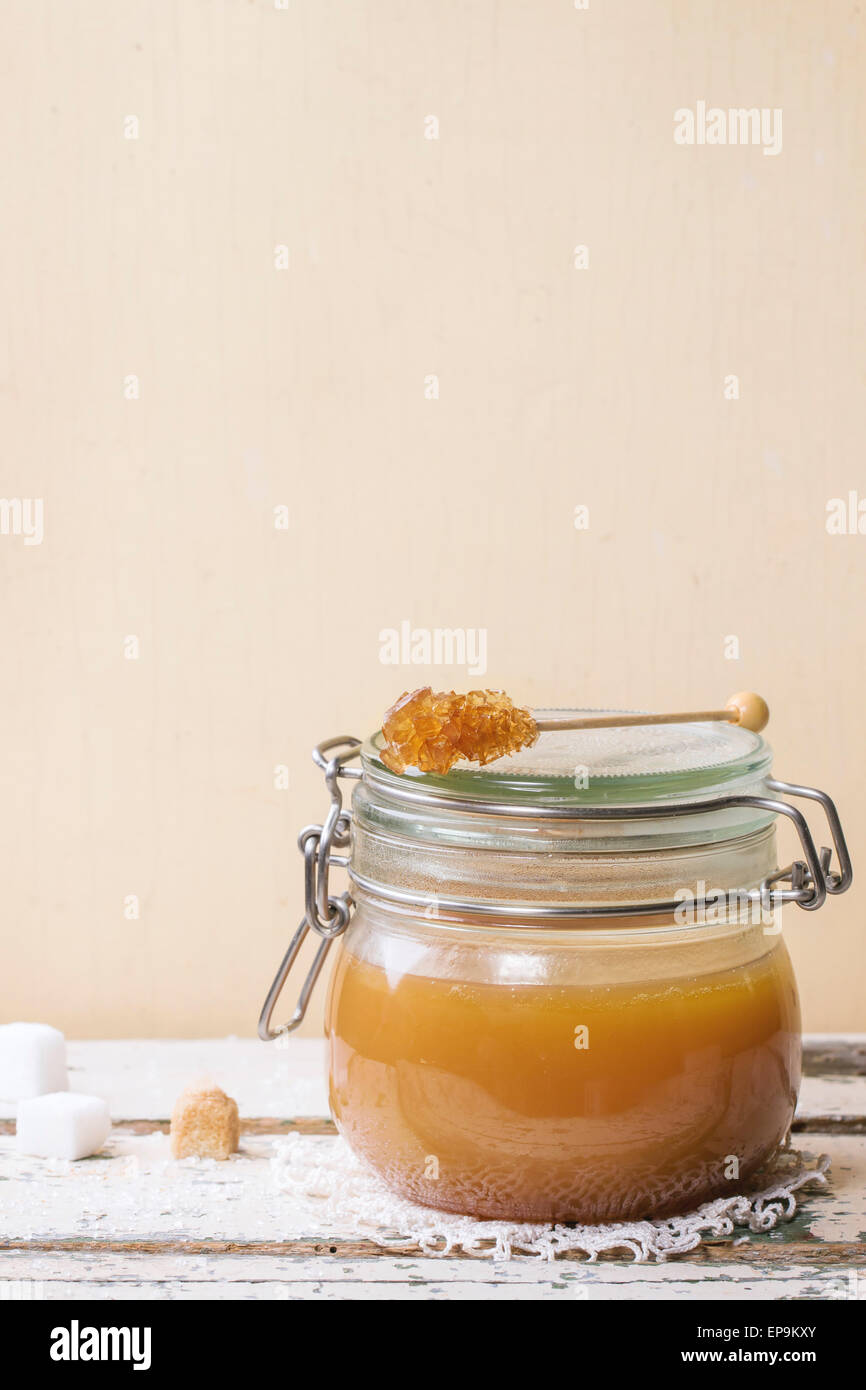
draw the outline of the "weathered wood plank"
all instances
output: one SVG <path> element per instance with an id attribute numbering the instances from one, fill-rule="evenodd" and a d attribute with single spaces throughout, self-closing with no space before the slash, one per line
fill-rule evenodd
<path id="1" fill-rule="evenodd" d="M 92 1260 L 104 1255 L 223 1256 L 273 1256 L 309 1258 L 335 1257 L 339 1260 L 372 1260 L 393 1256 L 395 1248 L 420 1258 L 430 1258 L 396 1240 L 390 1249 L 366 1239 L 338 1237 L 326 1240 L 311 1237 L 290 1240 L 246 1241 L 162 1239 L 156 1240 L 127 1240 L 63 1238 L 0 1241 L 2 1252 L 50 1253 L 54 1255 L 85 1254 Z M 766 1244 L 760 1236 L 754 1236 L 752 1248 L 734 1246 L 737 1236 L 708 1241 L 684 1260 L 677 1256 L 670 1264 L 697 1266 L 718 1262 L 756 1264 L 756 1244 L 759 1249 L 760 1269 L 787 1268 L 793 1261 L 811 1269 L 834 1268 L 866 1268 L 866 1245 L 862 1242 L 825 1242 L 793 1241 L 778 1245 Z M 587 1257 L 576 1251 L 563 1251 L 554 1263 L 587 1263 Z M 488 1258 L 484 1253 L 465 1254 L 453 1253 L 448 1259 L 478 1261 L 488 1268 Z M 630 1257 L 607 1252 L 598 1255 L 598 1262 L 631 1262 Z"/>
<path id="2" fill-rule="evenodd" d="M 805 1075 L 830 1074 L 852 1076 L 866 1076 L 866 1039 L 862 1035 L 847 1038 L 836 1035 L 809 1035 L 804 1038 L 803 1063 Z"/>
<path id="3" fill-rule="evenodd" d="M 530 1258 L 502 1261 L 378 1253 L 375 1258 L 352 1259 L 287 1256 L 276 1253 L 262 1254 L 251 1260 L 246 1254 L 222 1253 L 178 1256 L 162 1251 L 151 1253 L 105 1252 L 95 1261 L 91 1252 L 22 1251 L 0 1253 L 0 1279 L 51 1283 L 58 1279 L 73 1279 L 80 1283 L 106 1281 L 135 1282 L 144 1276 L 157 1282 L 171 1278 L 175 1272 L 191 1282 L 216 1278 L 226 1282 L 256 1278 L 272 1281 L 313 1278 L 326 1282 L 365 1278 L 391 1284 L 458 1264 L 461 1279 L 483 1285 L 490 1278 L 536 1284 L 558 1278 L 559 1263 Z M 664 1283 L 685 1278 L 682 1261 L 640 1266 L 633 1261 L 577 1264 L 563 1276 L 570 1281 L 596 1280 L 626 1284 L 639 1280 Z M 719 1284 L 727 1275 L 725 1266 L 714 1263 L 698 1277 Z M 730 1276 L 739 1279 L 751 1277 L 747 1260 L 730 1265 Z"/>
<path id="4" fill-rule="evenodd" d="M 791 1299 L 846 1300 L 866 1298 L 866 1273 L 861 1268 L 840 1266 L 824 1267 L 789 1260 L 768 1266 L 758 1260 L 674 1261 L 649 1266 L 620 1261 L 552 1263 L 528 1259 L 495 1262 L 480 1259 L 377 1256 L 373 1258 L 309 1257 L 165 1254 L 65 1253 L 20 1253 L 0 1255 L 0 1293 L 5 1280 L 18 1286 L 19 1295 L 52 1299 L 245 1299 L 405 1300 L 442 1298 L 616 1300 L 685 1298 L 691 1301 L 710 1299 L 762 1300 Z"/>
<path id="5" fill-rule="evenodd" d="M 287 1038 L 268 1045 L 254 1038 L 229 1038 L 213 1040 L 142 1040 L 70 1041 L 67 1046 L 71 1089 L 97 1094 L 109 1101 L 113 1119 L 168 1119 L 180 1090 L 197 1079 L 212 1078 L 238 1101 L 240 1112 L 249 1116 L 281 1118 L 299 1115 L 327 1115 L 328 1109 L 324 1039 Z M 0 1118 L 14 1118 L 15 1105 L 0 1100 Z"/>
<path id="6" fill-rule="evenodd" d="M 866 1116 L 866 1077 L 826 1075 L 804 1076 L 801 1085 L 795 1123 L 805 1128 L 817 1128 L 822 1119 L 845 1119 L 853 1122 Z"/>
<path id="7" fill-rule="evenodd" d="M 294 1119 L 264 1118 L 240 1118 L 240 1131 L 242 1135 L 275 1137 L 295 1132 L 306 1135 L 334 1136 L 337 1132 L 336 1126 L 330 1117 L 300 1116 Z M 170 1121 L 166 1119 L 129 1119 L 114 1122 L 114 1133 L 119 1136 L 134 1135 L 168 1134 L 170 1130 Z M 12 1136 L 16 1133 L 16 1125 L 13 1119 L 0 1120 L 0 1135 Z"/>
<path id="8" fill-rule="evenodd" d="M 796 1117 L 792 1125 L 793 1135 L 806 1134 L 817 1136 L 824 1134 L 838 1134 L 861 1135 L 866 1134 L 866 1116 L 837 1116 L 818 1115 L 807 1117 Z"/>
<path id="9" fill-rule="evenodd" d="M 674 1299 L 752 1301 L 804 1300 L 827 1301 L 863 1296 L 848 1292 L 849 1285 L 836 1275 L 824 1277 L 814 1271 L 803 1271 L 779 1279 L 756 1274 L 751 1279 L 710 1286 L 696 1281 L 674 1281 L 666 1285 L 638 1282 L 626 1288 L 569 1284 L 563 1278 L 534 1286 L 489 1279 L 481 1286 L 462 1280 L 452 1266 L 398 1283 L 383 1283 L 367 1278 L 323 1284 L 314 1274 L 307 1280 L 270 1282 L 253 1279 L 225 1284 L 217 1281 L 190 1282 L 175 1277 L 162 1282 L 142 1281 L 133 1285 L 118 1285 L 112 1282 L 79 1284 L 59 1280 L 48 1297 L 55 1300 L 137 1302 L 160 1301 L 349 1301 L 558 1301 L 669 1301 Z"/>

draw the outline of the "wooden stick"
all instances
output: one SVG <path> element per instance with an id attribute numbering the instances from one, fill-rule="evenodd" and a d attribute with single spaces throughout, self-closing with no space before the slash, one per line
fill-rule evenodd
<path id="1" fill-rule="evenodd" d="M 696 722 L 728 722 L 758 733 L 766 725 L 769 718 L 769 710 L 764 700 L 753 692 L 741 692 L 731 697 L 723 709 L 662 714 L 649 714 L 594 716 L 571 719 L 548 719 L 536 721 L 538 731 L 598 729 L 634 726 L 676 724 Z"/>
<path id="2" fill-rule="evenodd" d="M 624 715 L 557 720 L 556 719 L 536 720 L 538 731 L 575 730 L 714 721 L 739 722 L 736 712 L 729 710 L 712 710 L 695 712 L 666 714 Z"/>

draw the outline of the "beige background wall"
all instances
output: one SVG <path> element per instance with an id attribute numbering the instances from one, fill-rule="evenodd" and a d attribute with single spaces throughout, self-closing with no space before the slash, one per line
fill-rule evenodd
<path id="1" fill-rule="evenodd" d="M 863 605 L 866 535 L 827 535 L 826 501 L 866 487 L 864 463 L 864 13 L 844 0 L 691 2 L 528 0 L 274 0 L 5 0 L 0 13 L 2 168 L 2 495 L 45 499 L 43 544 L 0 535 L 4 656 L 0 669 L 4 948 L 0 1016 L 47 1019 L 76 1036 L 248 1034 L 301 905 L 296 829 L 325 810 L 309 747 L 332 732 L 367 732 L 407 683 L 472 684 L 460 669 L 396 669 L 379 664 L 379 630 L 400 624 L 488 629 L 488 682 L 536 703 L 702 706 L 750 685 L 768 695 L 779 775 L 824 785 L 838 797 L 861 868 L 866 847 Z M 864 910 L 858 889 L 815 916 L 789 911 L 787 926 L 810 1029 L 866 1029 Z M 783 149 L 675 146 L 673 110 L 698 103 L 783 108 Z M 289 790 L 274 787 L 275 765 L 289 765 Z M 723 398 L 729 373 L 740 377 L 740 399 Z M 589 247 L 589 269 L 574 269 L 575 245 Z M 726 636 L 739 637 L 740 660 L 724 658 Z M 573 527 L 578 504 L 589 506 L 589 530 Z M 140 898 L 139 919 L 124 916 L 128 894 Z"/>

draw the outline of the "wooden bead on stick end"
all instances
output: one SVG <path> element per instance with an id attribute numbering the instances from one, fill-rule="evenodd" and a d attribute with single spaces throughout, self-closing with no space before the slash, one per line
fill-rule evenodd
<path id="1" fill-rule="evenodd" d="M 762 697 L 754 692 L 744 691 L 731 696 L 726 703 L 725 709 L 735 712 L 737 717 L 730 721 L 746 729 L 757 733 L 762 731 L 767 725 L 770 714 L 769 707 Z"/>

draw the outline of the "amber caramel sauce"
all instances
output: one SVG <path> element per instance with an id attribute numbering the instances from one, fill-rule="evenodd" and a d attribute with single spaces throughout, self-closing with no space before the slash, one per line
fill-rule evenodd
<path id="1" fill-rule="evenodd" d="M 331 1060 L 331 1105 L 338 1127 L 353 1147 L 398 1193 L 428 1206 L 496 1219 L 606 1221 L 674 1214 L 715 1196 L 733 1195 L 782 1140 L 792 1119 L 800 1077 L 799 1009 L 788 953 L 780 940 L 768 953 L 744 966 L 695 978 L 605 987 L 484 984 L 404 974 L 390 982 L 383 970 L 343 950 L 332 982 L 328 1020 Z"/>

